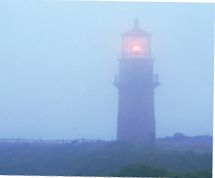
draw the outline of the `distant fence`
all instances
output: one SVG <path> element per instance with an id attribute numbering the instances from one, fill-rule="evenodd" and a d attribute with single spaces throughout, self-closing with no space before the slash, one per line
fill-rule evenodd
<path id="1" fill-rule="evenodd" d="M 86 139 L 82 138 L 84 139 L 70 139 L 72 140 L 64 139 L 59 139 L 55 140 L 51 139 L 0 139 L 0 143 L 52 143 L 56 144 L 67 143 L 77 143 L 92 142 L 97 142 L 102 140 L 96 139 Z"/>

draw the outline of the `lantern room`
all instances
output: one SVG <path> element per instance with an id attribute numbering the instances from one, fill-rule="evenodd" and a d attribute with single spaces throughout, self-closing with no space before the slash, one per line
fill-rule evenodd
<path id="1" fill-rule="evenodd" d="M 122 34 L 122 56 L 123 59 L 145 59 L 150 58 L 151 52 L 151 34 L 143 30 L 139 27 L 139 23 L 137 19 L 134 21 L 134 25 L 132 29 Z"/>

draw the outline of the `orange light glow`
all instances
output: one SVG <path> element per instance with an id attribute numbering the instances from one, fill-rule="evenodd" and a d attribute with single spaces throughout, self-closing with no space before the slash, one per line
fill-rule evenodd
<path id="1" fill-rule="evenodd" d="M 146 58 L 149 53 L 149 48 L 147 43 L 148 43 L 147 39 L 139 37 L 130 37 L 126 38 L 123 38 L 122 47 L 122 54 L 124 58 Z"/>
<path id="2" fill-rule="evenodd" d="M 140 52 L 141 50 L 140 46 L 136 45 L 134 46 L 133 47 L 133 51 L 136 52 Z"/>

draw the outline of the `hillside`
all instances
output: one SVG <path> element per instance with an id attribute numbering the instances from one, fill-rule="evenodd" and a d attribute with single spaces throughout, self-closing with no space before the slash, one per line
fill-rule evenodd
<path id="1" fill-rule="evenodd" d="M 188 171 L 198 171 L 205 170 L 210 171 L 212 166 L 212 154 L 210 151 L 206 152 L 205 151 L 200 153 L 193 150 L 170 150 L 156 146 L 152 148 L 146 148 L 140 145 L 134 145 L 123 143 L 99 141 L 92 142 L 82 142 L 60 143 L 54 143 L 34 142 L 30 143 L 24 142 L 0 142 L 0 174 L 11 174 L 34 175 L 67 175 L 72 176 L 76 175 L 89 176 L 110 176 L 129 165 L 139 163 L 161 169 L 165 169 L 171 171 L 185 172 Z"/>

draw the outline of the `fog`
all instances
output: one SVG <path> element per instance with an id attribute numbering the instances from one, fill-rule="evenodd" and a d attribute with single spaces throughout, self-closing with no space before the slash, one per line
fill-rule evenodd
<path id="1" fill-rule="evenodd" d="M 56 139 L 68 139 L 83 138 L 113 140 L 116 136 L 117 110 L 118 97 L 117 90 L 112 84 L 114 74 L 118 72 L 118 60 L 120 56 L 120 34 L 132 28 L 134 18 L 138 18 L 142 28 L 152 34 L 152 51 L 154 60 L 155 73 L 159 74 L 161 84 L 155 91 L 155 109 L 157 137 L 169 136 L 178 131 L 188 135 L 212 134 L 213 58 L 213 36 L 214 10 L 212 4 L 145 3 L 141 2 L 132 3 L 126 2 L 75 2 L 59 0 L 0 0 L 0 7 L 0 138 L 33 138 Z"/>

